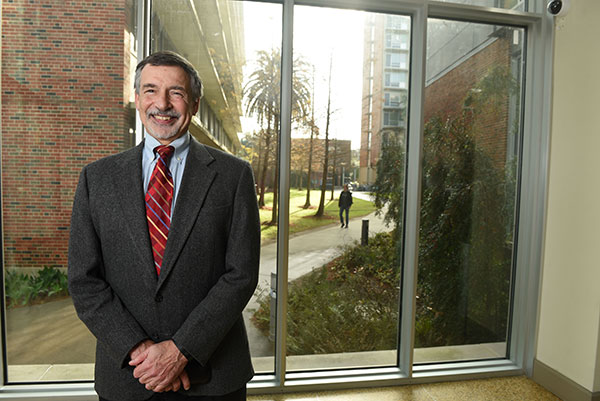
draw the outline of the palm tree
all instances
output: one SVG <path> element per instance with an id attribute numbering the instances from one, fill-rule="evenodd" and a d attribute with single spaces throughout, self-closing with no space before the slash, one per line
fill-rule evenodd
<path id="1" fill-rule="evenodd" d="M 259 184 L 259 206 L 264 207 L 265 182 L 271 161 L 276 163 L 278 159 L 280 119 L 280 92 L 281 86 L 280 49 L 273 49 L 269 52 L 263 50 L 257 52 L 257 69 L 251 73 L 249 79 L 244 86 L 243 92 L 246 102 L 246 115 L 251 116 L 255 115 L 259 123 L 263 126 L 264 138 L 264 144 L 261 164 L 262 168 L 257 179 Z M 305 117 L 310 101 L 310 90 L 307 76 L 308 64 L 299 58 L 294 61 L 294 72 L 292 80 L 292 117 L 295 121 Z M 274 193 L 272 218 L 270 224 L 277 224 L 277 187 L 278 181 L 277 166 L 275 165 L 273 177 L 273 189 Z M 276 145 L 273 151 L 274 157 L 270 158 L 272 144 Z"/>
<path id="2" fill-rule="evenodd" d="M 259 165 L 263 168 L 258 171 L 258 175 L 257 179 L 259 187 L 259 206 L 264 208 L 265 181 L 269 163 L 269 156 L 271 145 L 271 139 L 273 135 L 272 128 L 274 121 L 274 116 L 279 114 L 279 103 L 280 59 L 278 51 L 272 50 L 271 53 L 264 51 L 259 51 L 257 55 L 257 69 L 253 71 L 245 85 L 244 84 L 243 94 L 246 100 L 246 109 L 245 111 L 248 116 L 256 116 L 258 123 L 264 128 L 260 131 L 264 140 L 264 144 L 259 155 Z"/>

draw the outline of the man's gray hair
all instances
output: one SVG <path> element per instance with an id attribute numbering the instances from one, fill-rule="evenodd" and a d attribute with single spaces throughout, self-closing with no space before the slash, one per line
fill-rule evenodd
<path id="1" fill-rule="evenodd" d="M 160 51 L 162 52 L 157 52 L 147 57 L 139 63 L 136 68 L 134 86 L 136 95 L 140 90 L 141 72 L 146 65 L 159 66 L 177 66 L 182 68 L 190 78 L 190 84 L 192 99 L 194 102 L 203 97 L 203 86 L 200 78 L 195 68 L 188 60 L 176 53 L 169 51 Z"/>

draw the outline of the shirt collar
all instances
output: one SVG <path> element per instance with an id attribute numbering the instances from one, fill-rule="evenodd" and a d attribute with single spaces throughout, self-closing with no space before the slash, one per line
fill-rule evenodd
<path id="1" fill-rule="evenodd" d="M 170 143 L 169 146 L 173 146 L 175 149 L 172 159 L 178 160 L 179 157 L 189 148 L 190 140 L 190 135 L 188 131 L 185 134 Z M 145 134 L 144 151 L 149 159 L 149 160 L 153 160 L 155 157 L 154 152 L 154 148 L 162 144 L 157 139 L 150 135 L 146 132 Z"/>

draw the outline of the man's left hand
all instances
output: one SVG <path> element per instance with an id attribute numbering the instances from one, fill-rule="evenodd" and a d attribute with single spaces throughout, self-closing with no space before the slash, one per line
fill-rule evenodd
<path id="1" fill-rule="evenodd" d="M 187 363 L 187 359 L 179 350 L 172 340 L 167 340 L 150 346 L 140 354 L 130 361 L 130 366 L 137 366 L 134 370 L 134 377 L 138 379 L 140 383 L 144 384 L 147 389 L 156 392 L 161 392 L 171 388 L 172 384 L 181 376 Z M 182 380 L 183 387 L 189 389 L 189 380 Z M 186 379 L 188 375 L 183 375 Z"/>

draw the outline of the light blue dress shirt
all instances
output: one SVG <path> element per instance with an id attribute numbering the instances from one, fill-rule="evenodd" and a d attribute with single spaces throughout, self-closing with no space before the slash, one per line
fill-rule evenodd
<path id="1" fill-rule="evenodd" d="M 171 212 L 172 217 L 177 197 L 180 188 L 186 160 L 189 152 L 190 136 L 189 131 L 182 136 L 169 144 L 175 148 L 174 153 L 170 160 L 169 169 L 173 178 L 174 190 Z M 154 148 L 162 144 L 158 140 L 145 132 L 145 138 L 142 162 L 142 169 L 144 193 L 146 193 L 152 172 L 158 160 L 158 155 L 154 153 Z"/>

